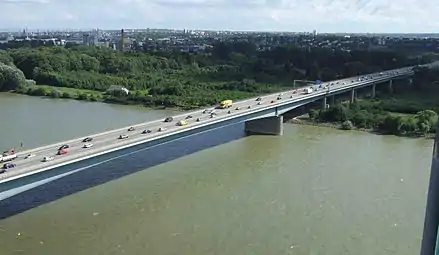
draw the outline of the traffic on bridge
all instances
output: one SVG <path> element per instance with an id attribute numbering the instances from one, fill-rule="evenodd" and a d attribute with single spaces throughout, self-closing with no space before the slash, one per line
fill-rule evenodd
<path id="1" fill-rule="evenodd" d="M 290 102 L 295 102 L 319 96 L 347 88 L 354 88 L 377 82 L 387 81 L 413 72 L 411 67 L 404 68 L 326 82 L 284 92 L 262 96 L 241 101 L 224 100 L 217 107 L 198 110 L 163 119 L 135 125 L 129 127 L 71 140 L 34 149 L 20 152 L 13 149 L 4 152 L 0 157 L 1 166 L 0 173 L 0 184 L 11 179 L 16 179 L 31 174 L 51 169 L 64 164 L 68 164 L 79 161 L 89 156 L 125 146 L 129 146 L 138 142 L 148 142 L 187 129 L 192 128 L 235 115 L 248 113 Z"/>

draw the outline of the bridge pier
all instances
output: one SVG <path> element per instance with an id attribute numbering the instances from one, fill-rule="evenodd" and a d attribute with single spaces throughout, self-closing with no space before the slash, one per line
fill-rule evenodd
<path id="1" fill-rule="evenodd" d="M 355 101 L 355 89 L 352 89 L 351 92 L 351 98 L 350 103 L 354 103 Z"/>
<path id="2" fill-rule="evenodd" d="M 250 120 L 245 122 L 245 131 L 249 134 L 275 135 L 283 135 L 283 116 L 282 115 L 278 116 L 263 118 L 254 120 Z"/>
<path id="3" fill-rule="evenodd" d="M 393 93 L 393 80 L 390 80 L 389 83 L 389 93 Z"/>
<path id="4" fill-rule="evenodd" d="M 376 84 L 373 84 L 372 87 L 372 98 L 375 98 L 376 96 Z"/>
<path id="5" fill-rule="evenodd" d="M 322 110 L 326 110 L 327 108 L 327 97 L 324 97 L 322 100 Z"/>

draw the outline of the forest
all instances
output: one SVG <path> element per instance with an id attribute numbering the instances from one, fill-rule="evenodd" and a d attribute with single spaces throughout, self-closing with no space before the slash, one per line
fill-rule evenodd
<path id="1" fill-rule="evenodd" d="M 321 48 L 300 48 L 292 46 L 280 46 L 264 51 L 258 51 L 255 44 L 244 42 L 218 42 L 207 52 L 195 54 L 175 52 L 120 52 L 108 48 L 77 46 L 68 48 L 60 47 L 23 47 L 0 50 L 0 91 L 12 91 L 32 95 L 69 98 L 130 104 L 139 104 L 155 107 L 174 107 L 189 109 L 215 104 L 224 99 L 241 99 L 253 96 L 292 88 L 294 80 L 323 81 L 374 72 L 427 62 L 427 58 L 406 55 L 400 52 L 390 51 L 345 51 Z M 129 95 L 117 95 L 105 92 L 112 85 L 122 85 L 131 91 Z"/>

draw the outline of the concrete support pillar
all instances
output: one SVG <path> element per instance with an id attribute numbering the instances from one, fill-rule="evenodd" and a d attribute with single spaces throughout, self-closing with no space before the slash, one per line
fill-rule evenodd
<path id="1" fill-rule="evenodd" d="M 260 119 L 252 120 L 245 122 L 245 131 L 249 134 L 253 134 L 274 135 L 283 135 L 283 116 L 281 115 L 282 116 L 277 116 L 264 118 Z"/>
<path id="2" fill-rule="evenodd" d="M 409 80 L 409 85 L 412 85 L 413 83 L 413 79 L 411 77 Z"/>
<path id="3" fill-rule="evenodd" d="M 335 104 L 335 95 L 334 95 L 330 97 L 330 104 L 333 105 Z"/>
<path id="4" fill-rule="evenodd" d="M 376 96 L 376 84 L 373 84 L 372 87 L 372 98 L 375 98 Z"/>
<path id="5" fill-rule="evenodd" d="M 351 98 L 350 102 L 353 103 L 355 102 L 355 89 L 352 89 L 351 92 Z"/>
<path id="6" fill-rule="evenodd" d="M 393 80 L 390 80 L 389 83 L 389 93 L 393 93 Z"/>
<path id="7" fill-rule="evenodd" d="M 322 110 L 326 110 L 327 106 L 327 97 L 324 97 L 322 100 Z"/>

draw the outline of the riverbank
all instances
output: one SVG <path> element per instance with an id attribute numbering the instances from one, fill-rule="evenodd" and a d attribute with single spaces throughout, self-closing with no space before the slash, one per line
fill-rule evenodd
<path id="1" fill-rule="evenodd" d="M 425 100 L 421 97 L 411 104 L 407 98 L 384 97 L 380 99 L 359 99 L 356 103 L 342 102 L 330 106 L 327 110 L 316 109 L 312 109 L 306 114 L 297 117 L 287 122 L 296 124 L 326 127 L 344 130 L 355 130 L 382 135 L 392 135 L 404 137 L 421 138 L 430 138 L 434 137 L 438 114 L 434 111 L 428 109 L 437 109 L 437 102 L 432 103 L 427 97 Z M 398 112 L 390 111 L 388 109 L 400 110 Z"/>
<path id="2" fill-rule="evenodd" d="M 355 127 L 351 129 L 347 130 L 343 128 L 342 123 L 320 122 L 318 122 L 310 118 L 308 114 L 304 114 L 304 115 L 299 116 L 290 120 L 286 121 L 286 123 L 308 126 L 321 127 L 336 129 L 348 131 L 350 130 L 354 130 L 358 131 L 365 132 L 377 135 L 388 135 L 390 134 L 382 133 L 378 132 L 372 129 L 356 128 Z M 417 138 L 432 139 L 436 138 L 434 133 L 429 133 L 427 134 L 395 134 L 391 134 L 399 137 L 412 138 Z"/>
<path id="3" fill-rule="evenodd" d="M 8 91 L 6 92 L 20 94 L 29 96 L 33 96 L 45 98 L 60 99 L 69 99 L 82 101 L 99 102 L 111 104 L 126 105 L 136 105 L 144 107 L 149 109 L 156 110 L 186 111 L 192 109 L 187 109 L 176 107 L 161 106 L 151 105 L 146 105 L 141 102 L 137 102 L 124 100 L 112 100 L 113 98 L 109 96 L 102 92 L 98 91 L 84 89 L 80 89 L 64 87 L 57 87 L 45 85 L 31 85 L 24 88 Z"/>

